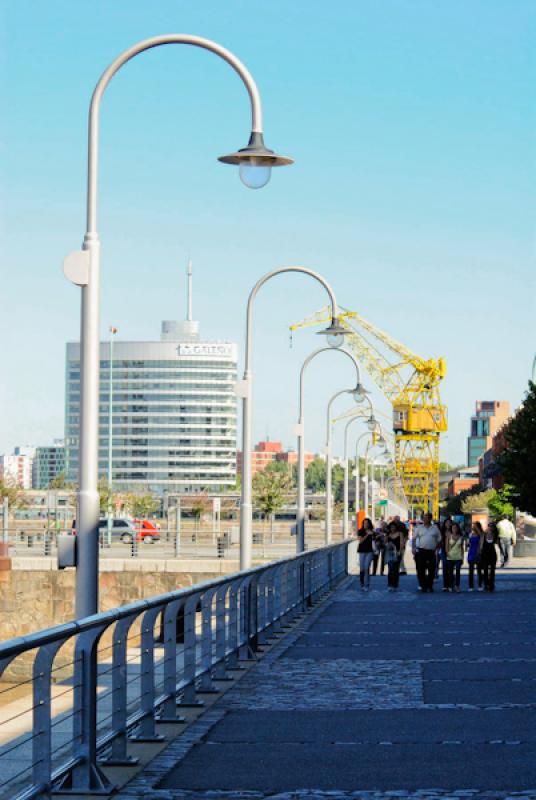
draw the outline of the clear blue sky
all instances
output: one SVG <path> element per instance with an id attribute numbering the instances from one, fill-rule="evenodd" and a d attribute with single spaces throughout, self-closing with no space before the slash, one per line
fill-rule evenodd
<path id="1" fill-rule="evenodd" d="M 184 302 L 183 268 L 189 252 L 195 262 L 195 312 L 205 336 L 242 341 L 246 294 L 259 275 L 276 266 L 298 262 L 319 270 L 331 281 L 343 306 L 357 310 L 425 357 L 444 355 L 449 365 L 442 395 L 449 407 L 450 429 L 442 456 L 458 463 L 464 460 L 468 420 L 476 399 L 522 400 L 535 348 L 535 68 L 536 4 L 531 0 L 344 0 L 329 4 L 301 0 L 273 2 L 130 0 L 127 4 L 100 0 L 7 0 L 2 9 L 2 108 L 0 193 L 2 202 L 0 453 L 23 443 L 41 444 L 63 434 L 64 344 L 79 335 L 79 292 L 61 276 L 62 257 L 80 245 L 84 230 L 86 120 L 89 97 L 100 72 L 121 50 L 142 38 L 166 32 L 187 32 L 213 38 L 236 52 L 256 77 L 264 100 L 267 144 L 297 159 L 294 167 L 277 171 L 266 189 L 252 193 L 215 157 L 245 145 L 249 120 L 248 98 L 236 74 L 212 54 L 184 47 L 168 47 L 142 55 L 116 76 L 103 101 L 100 224 L 103 253 L 102 328 L 115 323 L 124 339 L 158 338 L 160 319 L 183 315 Z M 287 326 L 325 303 L 320 289 L 303 278 L 285 277 L 272 281 L 259 296 L 255 344 L 256 434 L 293 443 L 297 368 L 318 341 L 302 331 L 289 351 Z M 329 394 L 353 381 L 344 358 L 324 357 L 310 372 L 308 383 L 308 448 L 320 449 L 324 434 L 324 407 Z M 379 406 L 389 409 L 376 390 Z"/>

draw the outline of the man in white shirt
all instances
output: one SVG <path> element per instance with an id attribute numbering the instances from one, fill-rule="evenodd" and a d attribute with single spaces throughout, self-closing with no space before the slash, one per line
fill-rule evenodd
<path id="1" fill-rule="evenodd" d="M 503 517 L 498 523 L 497 526 L 499 538 L 499 547 L 501 555 L 501 567 L 505 567 L 510 559 L 512 547 L 516 544 L 516 530 L 514 525 L 507 517 Z"/>
<path id="2" fill-rule="evenodd" d="M 423 592 L 433 592 L 433 585 L 436 563 L 436 552 L 441 543 L 441 534 L 439 528 L 433 522 L 432 515 L 428 513 L 423 515 L 423 523 L 417 526 L 414 537 L 414 552 L 418 579 L 420 587 Z"/>

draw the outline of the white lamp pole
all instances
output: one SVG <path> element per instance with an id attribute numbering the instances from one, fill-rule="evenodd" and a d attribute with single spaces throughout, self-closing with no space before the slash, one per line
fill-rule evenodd
<path id="1" fill-rule="evenodd" d="M 327 408 L 326 443 L 326 478 L 325 482 L 326 486 L 325 515 L 325 541 L 326 545 L 330 544 L 332 540 L 332 468 L 331 435 L 332 428 L 331 417 L 331 410 L 333 403 L 336 399 L 344 394 L 350 394 L 355 390 L 349 389 L 344 389 L 337 392 L 330 398 Z"/>
<path id="2" fill-rule="evenodd" d="M 344 429 L 344 458 L 343 462 L 344 474 L 343 499 L 343 537 L 348 539 L 349 531 L 349 479 L 348 456 L 348 435 L 350 426 L 356 421 L 363 418 L 363 414 L 358 413 L 347 422 Z M 368 395 L 365 395 L 369 405 L 370 416 L 373 417 L 373 407 Z M 355 505 L 357 518 L 358 504 L 358 494 L 356 490 L 356 498 Z M 359 470 L 358 464 L 356 464 L 356 469 Z M 358 486 L 358 480 L 355 485 Z"/>
<path id="3" fill-rule="evenodd" d="M 313 359 L 322 352 L 335 350 L 346 355 L 356 367 L 357 375 L 357 385 L 355 391 L 361 390 L 359 368 L 356 360 L 350 352 L 342 348 L 324 347 L 318 349 L 309 355 L 304 361 L 300 371 L 299 388 L 299 407 L 298 422 L 296 427 L 298 459 L 298 481 L 296 527 L 296 553 L 304 552 L 305 546 L 305 455 L 304 432 L 304 380 L 306 368 Z"/>
<path id="4" fill-rule="evenodd" d="M 99 330 L 100 278 L 100 247 L 97 225 L 98 156 L 100 104 L 104 93 L 111 79 L 124 64 L 146 50 L 169 44 L 184 44 L 208 50 L 219 56 L 236 71 L 247 89 L 251 103 L 252 129 L 247 147 L 219 160 L 239 165 L 242 182 L 257 189 L 269 180 L 271 167 L 292 163 L 291 159 L 276 155 L 264 146 L 260 95 L 252 76 L 239 59 L 220 45 L 207 39 L 183 34 L 167 34 L 143 40 L 125 51 L 109 65 L 98 82 L 90 103 L 88 145 L 87 224 L 82 250 L 70 254 L 64 261 L 64 271 L 67 278 L 82 288 L 80 352 L 79 486 L 76 530 L 77 540 L 76 616 L 80 618 L 98 612 L 98 554 L 99 497 L 97 488 L 98 472 L 100 335 Z"/>
<path id="5" fill-rule="evenodd" d="M 243 378 L 236 386 L 236 393 L 242 400 L 242 453 L 240 523 L 240 570 L 251 568 L 252 558 L 252 474 L 251 461 L 252 439 L 252 397 L 253 375 L 251 367 L 252 363 L 252 337 L 254 301 L 260 288 L 269 280 L 277 275 L 290 272 L 302 273 L 318 281 L 327 291 L 331 308 L 331 325 L 319 333 L 326 335 L 328 343 L 335 347 L 341 346 L 346 330 L 338 323 L 338 307 L 334 292 L 326 280 L 319 274 L 305 267 L 297 266 L 285 266 L 266 273 L 255 285 L 248 297 L 245 348 L 245 364 Z"/>

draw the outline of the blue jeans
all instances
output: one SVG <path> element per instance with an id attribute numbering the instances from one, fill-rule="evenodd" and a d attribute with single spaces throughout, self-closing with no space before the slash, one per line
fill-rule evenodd
<path id="1" fill-rule="evenodd" d="M 370 568 L 373 558 L 373 552 L 365 552 L 363 553 L 359 553 L 360 583 L 362 587 L 369 587 L 370 581 Z"/>

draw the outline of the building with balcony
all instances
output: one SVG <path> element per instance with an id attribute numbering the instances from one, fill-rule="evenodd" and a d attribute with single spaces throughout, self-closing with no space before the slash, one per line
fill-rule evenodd
<path id="1" fill-rule="evenodd" d="M 467 462 L 469 467 L 478 466 L 479 460 L 491 446 L 493 437 L 504 424 L 510 416 L 510 405 L 508 401 L 477 401 L 475 412 L 470 421 L 470 432 L 467 445 Z"/>

